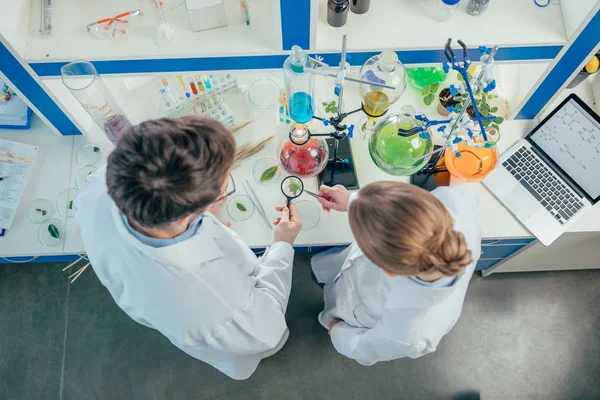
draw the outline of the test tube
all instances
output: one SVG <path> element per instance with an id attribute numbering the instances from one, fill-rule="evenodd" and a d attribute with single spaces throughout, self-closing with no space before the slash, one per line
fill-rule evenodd
<path id="1" fill-rule="evenodd" d="M 200 92 L 204 92 L 205 88 L 204 87 L 203 81 L 201 75 L 197 75 L 196 77 L 195 75 L 195 81 L 196 79 L 197 86 Z"/>
<path id="2" fill-rule="evenodd" d="M 240 7 L 243 20 L 246 25 L 246 26 L 250 26 L 250 19 L 249 8 L 248 4 L 246 0 L 240 0 Z"/>
<path id="3" fill-rule="evenodd" d="M 40 31 L 41 35 L 50 35 L 52 30 L 52 25 L 51 21 L 52 13 L 52 0 L 42 0 L 41 7 L 41 14 Z"/>
<path id="4" fill-rule="evenodd" d="M 186 79 L 190 88 L 192 92 L 195 96 L 198 95 L 198 90 L 196 84 L 193 79 L 192 76 L 187 76 Z"/>
<path id="5" fill-rule="evenodd" d="M 155 39 L 158 45 L 167 42 L 171 42 L 173 35 L 173 31 L 170 26 L 165 16 L 163 8 L 163 2 L 160 0 L 148 0 L 149 4 L 152 8 L 158 20 L 158 25 Z"/>

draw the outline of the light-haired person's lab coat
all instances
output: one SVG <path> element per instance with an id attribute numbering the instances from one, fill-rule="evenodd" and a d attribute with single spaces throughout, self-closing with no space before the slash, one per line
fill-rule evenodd
<path id="1" fill-rule="evenodd" d="M 335 325 L 331 333 L 331 341 L 338 352 L 364 365 L 372 365 L 377 362 L 406 357 L 416 358 L 435 351 L 443 336 L 451 330 L 460 316 L 467 288 L 481 252 L 481 235 L 478 219 L 478 199 L 474 192 L 456 188 L 439 188 L 432 192 L 446 206 L 454 221 L 454 229 L 465 234 L 468 248 L 472 251 L 473 261 L 448 286 L 442 287 L 429 286 L 415 278 L 398 276 L 390 277 L 365 257 L 356 243 L 344 249 L 332 249 L 312 257 L 312 269 L 318 281 L 324 284 L 325 308 L 319 316 L 320 323 L 326 328 L 332 321 L 339 319 L 345 321 Z"/>
<path id="2" fill-rule="evenodd" d="M 286 330 L 285 313 L 290 292 L 294 250 L 290 244 L 277 241 L 259 260 L 238 235 L 223 225 L 209 213 L 205 213 L 200 228 L 191 238 L 167 247 L 156 248 L 143 244 L 128 231 L 119 211 L 107 192 L 104 168 L 88 178 L 75 203 L 77 211 L 76 217 L 88 256 L 97 275 L 120 307 L 135 321 L 159 331 L 184 352 L 211 365 L 234 379 L 246 379 L 253 373 L 262 359 L 283 343 L 282 338 Z"/>

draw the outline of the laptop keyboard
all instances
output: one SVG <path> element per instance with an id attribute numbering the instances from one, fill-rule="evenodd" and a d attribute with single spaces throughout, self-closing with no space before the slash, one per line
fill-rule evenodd
<path id="1" fill-rule="evenodd" d="M 502 164 L 520 183 L 531 195 L 535 197 L 538 201 L 560 224 L 564 224 L 585 206 L 567 185 L 555 177 L 548 166 L 537 158 L 532 151 L 522 146 L 518 151 L 513 154 L 505 161 Z"/>

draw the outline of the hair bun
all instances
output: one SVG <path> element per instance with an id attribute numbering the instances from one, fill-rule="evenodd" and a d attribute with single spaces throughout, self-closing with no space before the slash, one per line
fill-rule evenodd
<path id="1" fill-rule="evenodd" d="M 452 229 L 448 229 L 445 234 L 445 238 L 441 243 L 437 251 L 437 256 L 441 262 L 438 268 L 440 271 L 446 275 L 455 275 L 472 262 L 472 256 L 471 252 L 467 247 L 465 236 L 463 234 Z"/>

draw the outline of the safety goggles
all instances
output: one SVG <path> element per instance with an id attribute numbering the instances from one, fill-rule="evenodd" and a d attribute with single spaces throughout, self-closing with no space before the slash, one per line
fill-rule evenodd
<path id="1" fill-rule="evenodd" d="M 143 13 L 142 9 L 135 9 L 137 10 L 128 11 L 113 17 L 105 18 L 89 24 L 86 26 L 87 31 L 99 39 L 104 40 L 112 40 L 119 39 L 131 34 L 140 26 Z"/>

